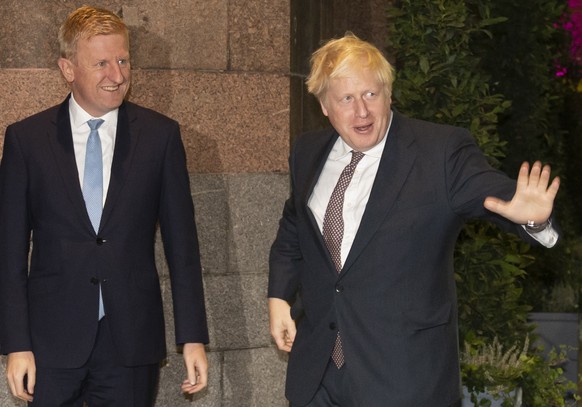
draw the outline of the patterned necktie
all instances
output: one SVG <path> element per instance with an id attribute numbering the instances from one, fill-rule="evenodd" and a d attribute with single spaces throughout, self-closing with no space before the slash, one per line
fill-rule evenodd
<path id="1" fill-rule="evenodd" d="M 101 142 L 98 129 L 103 123 L 104 119 L 90 119 L 87 123 L 91 130 L 87 141 L 85 163 L 83 183 L 83 194 L 88 214 L 95 232 L 98 233 L 103 209 L 103 164 Z M 101 285 L 99 288 L 99 313 L 98 317 L 100 321 L 105 314 L 101 289 Z"/>
<path id="2" fill-rule="evenodd" d="M 341 255 L 341 247 L 344 231 L 343 208 L 345 192 L 354 174 L 356 167 L 365 154 L 357 151 L 352 151 L 352 156 L 351 161 L 343 170 L 329 200 L 324 217 L 323 226 L 323 237 L 329 251 L 337 272 L 340 273 L 342 268 Z M 340 335 L 338 331 L 335 345 L 331 356 L 338 369 L 342 367 L 344 363 L 344 358 Z"/>

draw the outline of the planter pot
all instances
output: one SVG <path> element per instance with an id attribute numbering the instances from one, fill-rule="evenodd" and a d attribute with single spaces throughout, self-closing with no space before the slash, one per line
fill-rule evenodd
<path id="1" fill-rule="evenodd" d="M 522 407 L 522 390 L 523 389 L 519 388 L 513 391 L 508 395 L 513 401 L 514 407 Z M 478 394 L 478 401 L 487 400 L 491 401 L 491 407 L 501 407 L 503 401 L 502 399 L 496 400 L 490 395 L 485 393 Z M 470 396 L 466 388 L 467 387 L 463 387 L 463 398 L 462 402 L 461 407 L 474 407 L 474 404 L 470 401 Z"/>
<path id="2" fill-rule="evenodd" d="M 530 313 L 528 318 L 530 322 L 536 325 L 534 332 L 538 337 L 536 344 L 543 345 L 545 356 L 553 348 L 559 351 L 561 345 L 566 345 L 568 361 L 562 366 L 564 372 L 564 376 L 569 380 L 576 383 L 578 375 L 579 321 L 579 317 L 577 313 Z"/>

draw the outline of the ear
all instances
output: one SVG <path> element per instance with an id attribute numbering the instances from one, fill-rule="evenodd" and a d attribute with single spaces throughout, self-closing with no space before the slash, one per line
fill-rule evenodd
<path id="1" fill-rule="evenodd" d="M 391 89 L 385 89 L 385 92 L 386 102 L 389 107 L 392 103 L 392 93 Z"/>
<path id="2" fill-rule="evenodd" d="M 68 83 L 72 83 L 74 80 L 74 73 L 73 64 L 69 59 L 63 58 L 59 58 L 58 63 L 58 65 L 60 69 L 63 76 Z"/>
<path id="3" fill-rule="evenodd" d="M 328 116 L 328 112 L 327 108 L 326 108 L 323 100 L 320 100 L 320 104 L 322 111 L 325 116 Z"/>

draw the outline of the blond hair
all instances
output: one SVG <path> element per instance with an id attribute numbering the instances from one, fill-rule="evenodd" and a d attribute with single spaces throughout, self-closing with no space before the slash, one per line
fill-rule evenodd
<path id="1" fill-rule="evenodd" d="M 351 32 L 347 32 L 344 37 L 330 40 L 320 48 L 314 52 L 310 60 L 311 70 L 306 82 L 309 91 L 320 101 L 324 99 L 331 79 L 344 77 L 350 73 L 358 70 L 369 69 L 377 75 L 378 80 L 382 83 L 385 94 L 389 98 L 391 94 L 395 73 L 393 66 L 389 63 L 381 52 L 373 45 L 360 39 Z"/>
<path id="2" fill-rule="evenodd" d="M 124 36 L 129 47 L 129 35 L 127 27 L 121 18 L 112 12 L 105 9 L 87 6 L 83 6 L 70 13 L 59 29 L 58 38 L 60 49 L 60 57 L 73 60 L 76 55 L 77 42 L 81 39 L 88 39 L 98 35 L 120 34 Z"/>

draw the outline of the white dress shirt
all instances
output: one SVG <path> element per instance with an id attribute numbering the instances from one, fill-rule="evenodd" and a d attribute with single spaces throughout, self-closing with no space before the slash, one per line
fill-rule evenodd
<path id="1" fill-rule="evenodd" d="M 86 147 L 90 130 L 87 121 L 91 119 L 97 119 L 82 109 L 71 94 L 69 102 L 69 111 L 76 163 L 81 187 L 83 183 L 86 151 Z M 105 202 L 110 180 L 118 117 L 118 108 L 99 118 L 104 120 L 103 124 L 99 127 L 99 134 L 101 142 L 103 163 L 103 205 Z"/>
<path id="2" fill-rule="evenodd" d="M 376 175 L 392 120 L 392 116 L 386 133 L 380 142 L 369 150 L 364 152 L 364 156 L 358 164 L 353 175 L 352 179 L 345 192 L 343 212 L 344 226 L 344 233 L 341 248 L 341 261 L 343 265 L 351 248 L 365 210 Z M 339 136 L 329 155 L 308 202 L 308 206 L 312 211 L 321 232 L 323 228 L 323 220 L 331 195 L 344 168 L 350 163 L 352 155 L 352 149 Z"/>

